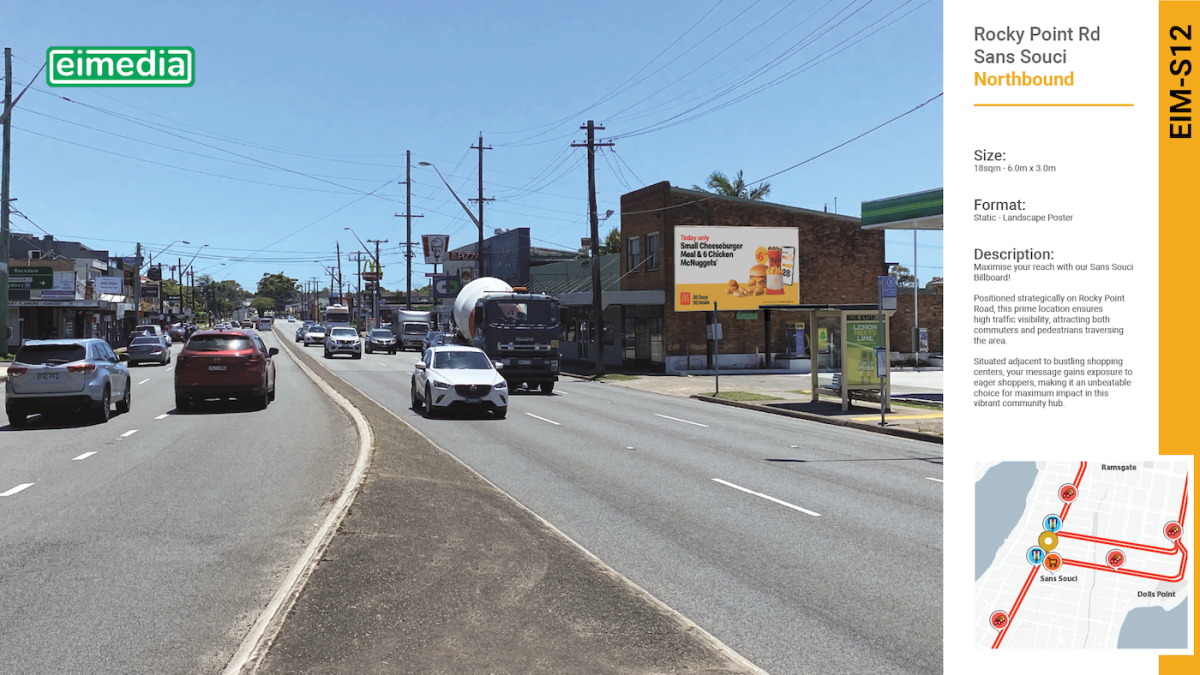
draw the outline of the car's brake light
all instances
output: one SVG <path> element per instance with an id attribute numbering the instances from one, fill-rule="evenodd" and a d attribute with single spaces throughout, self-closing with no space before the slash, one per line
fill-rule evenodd
<path id="1" fill-rule="evenodd" d="M 67 368 L 68 372 L 75 373 L 90 373 L 96 371 L 96 365 L 93 363 L 85 363 L 83 364 L 68 365 Z"/>
<path id="2" fill-rule="evenodd" d="M 25 374 L 29 368 L 22 366 L 10 366 L 7 370 L 8 375 L 12 376 Z"/>

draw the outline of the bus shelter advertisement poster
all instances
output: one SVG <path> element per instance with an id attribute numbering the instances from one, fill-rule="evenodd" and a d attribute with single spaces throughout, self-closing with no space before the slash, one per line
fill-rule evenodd
<path id="1" fill-rule="evenodd" d="M 799 233 L 794 228 L 776 227 L 739 227 L 677 226 L 675 230 L 675 311 L 712 311 L 716 302 L 720 310 L 756 310 L 765 305 L 794 305 L 799 303 L 799 285 L 796 264 Z"/>

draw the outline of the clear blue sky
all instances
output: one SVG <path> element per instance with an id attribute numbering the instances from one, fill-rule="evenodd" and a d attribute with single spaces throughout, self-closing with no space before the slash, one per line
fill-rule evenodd
<path id="1" fill-rule="evenodd" d="M 343 253 L 361 248 L 346 226 L 365 239 L 384 239 L 385 288 L 403 288 L 403 205 L 404 151 L 412 150 L 414 233 L 450 233 L 452 248 L 474 241 L 476 230 L 424 160 L 436 164 L 462 198 L 477 196 L 476 136 L 495 149 L 485 152 L 486 235 L 494 228 L 530 227 L 535 244 L 574 249 L 587 233 L 586 151 L 569 147 L 586 136 L 577 127 L 594 118 L 617 145 L 596 158 L 599 211 L 618 210 L 621 193 L 663 180 L 685 187 L 703 183 L 712 170 L 758 179 L 820 154 L 928 100 L 942 91 L 942 3 L 937 0 L 669 0 L 586 3 L 545 0 L 514 2 L 42 2 L 10 3 L 5 12 L 4 46 L 12 46 L 17 89 L 31 79 L 50 46 L 191 46 L 196 52 L 196 84 L 188 89 L 50 88 L 41 75 L 14 113 L 12 194 L 17 208 L 48 233 L 129 256 L 139 240 L 153 253 L 178 239 L 166 257 L 196 258 L 197 272 L 235 279 L 251 291 L 263 273 L 283 271 L 301 280 L 322 275 L 339 241 Z M 770 180 L 770 202 L 859 214 L 861 201 L 942 187 L 942 103 L 940 99 L 852 143 Z M 921 281 L 942 275 L 941 232 L 920 234 Z M 888 260 L 912 262 L 912 233 L 889 232 Z M 43 234 L 33 223 L 14 217 L 14 230 Z M 423 286 L 425 267 L 414 260 L 414 286 Z M 343 275 L 354 271 L 343 254 Z"/>

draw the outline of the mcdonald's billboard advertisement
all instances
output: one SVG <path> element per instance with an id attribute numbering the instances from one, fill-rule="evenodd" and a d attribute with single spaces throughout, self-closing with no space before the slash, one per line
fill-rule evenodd
<path id="1" fill-rule="evenodd" d="M 764 305 L 794 305 L 799 303 L 799 286 L 796 263 L 798 244 L 798 230 L 786 227 L 746 227 L 678 226 L 674 229 L 675 275 L 675 311 L 712 311 L 716 302 L 721 310 L 757 310 Z"/>

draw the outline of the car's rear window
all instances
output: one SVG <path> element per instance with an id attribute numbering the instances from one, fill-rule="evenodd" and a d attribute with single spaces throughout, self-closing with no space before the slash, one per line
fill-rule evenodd
<path id="1" fill-rule="evenodd" d="M 33 365 L 55 365 L 84 360 L 86 356 L 86 348 L 81 345 L 26 345 L 20 347 L 14 358 L 15 362 Z"/>
<path id="2" fill-rule="evenodd" d="M 405 323 L 403 329 L 403 330 L 406 335 L 419 334 L 425 334 L 428 330 L 428 324 L 422 323 Z"/>
<path id="3" fill-rule="evenodd" d="M 186 349 L 190 351 L 227 351 L 248 350 L 253 348 L 251 340 L 247 337 L 228 335 L 204 335 L 202 336 L 194 336 L 188 343 Z"/>
<path id="4" fill-rule="evenodd" d="M 132 341 L 131 345 L 159 345 L 161 344 L 159 339 L 152 337 L 138 337 Z"/>

